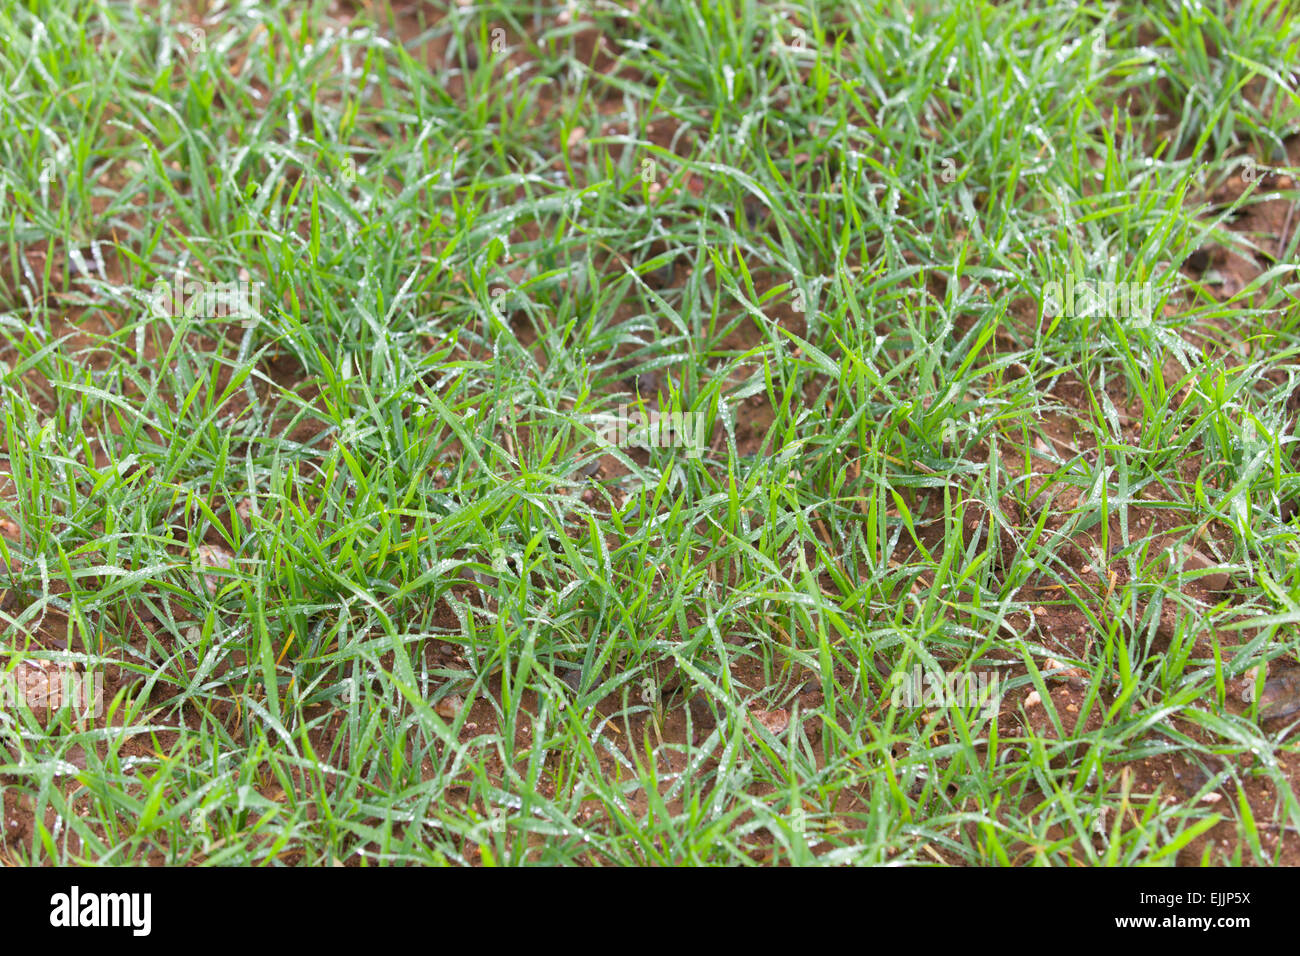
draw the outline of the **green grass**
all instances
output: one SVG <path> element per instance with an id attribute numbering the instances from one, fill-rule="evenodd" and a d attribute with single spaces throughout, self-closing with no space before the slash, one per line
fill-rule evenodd
<path id="1" fill-rule="evenodd" d="M 7 578 L 0 670 L 41 658 L 106 674 L 110 695 L 99 718 L 0 711 L 1 858 L 12 863 L 1161 864 L 1295 861 L 1300 750 L 1288 727 L 1239 702 L 1247 671 L 1300 662 L 1300 540 L 1283 504 L 1300 493 L 1287 401 L 1300 371 L 1294 221 L 1281 251 L 1260 216 L 1297 197 L 1285 145 L 1300 129 L 1296 9 L 1275 3 L 660 3 L 563 5 L 504 0 L 470 4 L 233 4 L 227 9 L 31 1 L 0 13 L 0 328 Z M 1068 278 L 1154 284 L 1157 308 L 1148 322 L 1090 312 L 1039 319 L 1045 284 Z M 917 667 L 1000 674 L 1002 709 L 892 705 L 891 676 Z M 708 448 L 602 448 L 596 439 L 621 405 L 704 415 Z M 151 291 L 181 270 L 200 282 L 262 282 L 256 317 L 154 315 Z M 1201 247 L 1231 249 L 1259 272 L 1233 296 L 1187 262 Z M 1233 573 L 1229 593 L 1207 592 L 1176 546 L 1185 541 Z M 204 543 L 234 556 L 228 570 L 199 567 Z"/>

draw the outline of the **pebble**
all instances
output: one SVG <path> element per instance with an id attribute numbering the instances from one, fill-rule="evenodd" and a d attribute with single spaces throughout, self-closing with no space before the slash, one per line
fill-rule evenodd
<path id="1" fill-rule="evenodd" d="M 571 155 L 576 158 L 586 155 L 586 146 L 585 142 L 586 134 L 586 129 L 580 126 L 576 126 L 570 131 L 567 138 L 566 146 Z"/>
<path id="2" fill-rule="evenodd" d="M 760 724 L 774 736 L 780 735 L 789 725 L 789 713 L 783 709 L 768 711 L 756 709 L 750 712 L 753 719 Z"/>
<path id="3" fill-rule="evenodd" d="M 1265 681 L 1260 697 L 1258 713 L 1261 719 L 1268 720 L 1288 717 L 1300 711 L 1300 671 L 1290 670 L 1270 678 Z"/>
<path id="4" fill-rule="evenodd" d="M 1221 569 L 1208 557 L 1201 552 L 1194 549 L 1188 544 L 1183 544 L 1180 549 L 1183 556 L 1183 569 L 1188 572 L 1199 572 L 1215 569 L 1210 573 L 1197 575 L 1196 580 L 1210 591 L 1223 591 L 1228 588 L 1230 581 L 1229 574 Z"/>
<path id="5" fill-rule="evenodd" d="M 233 565 L 234 555 L 223 547 L 211 545 L 201 545 L 197 550 L 198 561 L 201 568 L 215 568 L 229 570 Z M 204 574 L 203 578 L 205 586 L 210 596 L 216 596 L 223 586 L 225 576 L 216 574 Z"/>
<path id="6" fill-rule="evenodd" d="M 435 706 L 435 710 L 437 714 L 445 719 L 451 720 L 455 718 L 464 706 L 464 699 L 458 695 L 451 695 L 438 702 Z"/>

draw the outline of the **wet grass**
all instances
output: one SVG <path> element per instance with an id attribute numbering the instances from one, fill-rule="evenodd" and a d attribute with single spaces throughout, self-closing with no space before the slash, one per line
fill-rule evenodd
<path id="1" fill-rule="evenodd" d="M 108 677 L 103 712 L 91 720 L 8 705 L 0 716 L 3 855 L 10 862 L 325 863 L 1270 863 L 1296 851 L 1298 749 L 1275 683 L 1300 657 L 1300 541 L 1286 505 L 1300 490 L 1293 452 L 1298 224 L 1279 238 L 1250 218 L 1297 197 L 1285 145 L 1297 128 L 1295 10 L 1268 3 L 767 4 L 373 5 L 236 4 L 217 12 L 54 1 L 0 11 L 0 334 L 3 338 L 5 669 L 43 659 Z M 633 428 L 624 448 L 600 444 L 619 408 L 702 416 L 706 447 L 659 447 Z M 1000 703 L 898 701 L 898 677 L 923 672 L 997 674 Z M 179 273 L 183 281 L 262 283 L 245 317 L 156 306 Z M 1093 296 L 1045 308 L 1049 285 L 1151 287 L 1151 315 L 1122 314 Z M 1256 265 L 1243 282 L 1224 260 L 1229 250 Z"/>

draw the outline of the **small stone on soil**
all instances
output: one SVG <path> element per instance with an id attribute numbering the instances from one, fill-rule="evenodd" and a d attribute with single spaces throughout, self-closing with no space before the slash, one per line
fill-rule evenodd
<path id="1" fill-rule="evenodd" d="M 1200 575 L 1195 579 L 1209 590 L 1216 592 L 1226 590 L 1230 582 L 1229 574 L 1225 571 L 1219 570 L 1217 565 L 1207 556 L 1185 543 L 1181 549 L 1184 560 L 1184 571 L 1197 572 L 1214 569 L 1212 573 Z"/>
<path id="2" fill-rule="evenodd" d="M 232 553 L 225 549 L 218 546 L 208 545 L 201 545 L 197 550 L 198 559 L 201 568 L 210 568 L 229 569 L 233 566 L 234 557 Z M 215 596 L 223 586 L 223 576 L 215 574 L 204 574 L 203 578 L 205 586 L 210 596 Z"/>
<path id="3" fill-rule="evenodd" d="M 784 709 L 769 711 L 755 709 L 750 711 L 753 719 L 760 724 L 774 736 L 780 735 L 789 725 L 789 714 Z"/>
<path id="4" fill-rule="evenodd" d="M 464 700 L 458 695 L 451 695 L 436 703 L 435 710 L 438 715 L 449 720 L 454 719 L 464 706 Z"/>
<path id="5" fill-rule="evenodd" d="M 1300 711 L 1300 670 L 1289 670 L 1266 680 L 1260 697 L 1259 708 L 1259 715 L 1262 720 L 1271 720 L 1290 716 Z"/>

